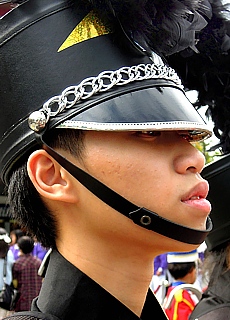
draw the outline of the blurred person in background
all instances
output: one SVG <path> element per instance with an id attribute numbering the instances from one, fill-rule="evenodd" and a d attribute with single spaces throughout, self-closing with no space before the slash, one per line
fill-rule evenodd
<path id="1" fill-rule="evenodd" d="M 14 262 L 14 258 L 12 253 L 9 249 L 9 245 L 11 241 L 11 240 L 7 232 L 4 228 L 0 228 L 0 289 L 1 291 L 4 285 L 4 279 L 6 284 L 11 285 L 12 281 L 12 267 Z M 2 308 L 0 308 L 0 319 L 2 319 L 2 317 L 6 316 L 12 312 L 10 312 Z M 6 266 L 5 271 L 6 273 L 4 278 L 4 264 Z"/>
<path id="2" fill-rule="evenodd" d="M 24 1 L 26 0 L 0 0 L 0 18 L 2 17 L 10 11 L 17 7 L 18 5 Z"/>
<path id="3" fill-rule="evenodd" d="M 150 285 L 150 287 L 154 293 L 156 297 L 160 303 L 161 304 L 163 303 L 168 285 L 172 282 L 172 277 L 168 270 L 167 253 L 163 253 L 165 254 L 158 255 L 154 260 L 154 272 Z"/>
<path id="4" fill-rule="evenodd" d="M 36 257 L 42 261 L 48 250 L 49 249 L 44 248 L 41 244 L 42 243 L 38 242 L 36 237 L 33 238 L 34 242 L 34 248 L 32 252 L 32 255 Z"/>
<path id="5" fill-rule="evenodd" d="M 25 311 L 30 310 L 30 306 L 32 301 L 39 293 L 41 288 L 42 282 L 42 277 L 38 275 L 38 270 L 41 264 L 41 260 L 36 257 L 32 256 L 32 252 L 34 247 L 34 243 L 33 239 L 28 236 L 23 236 L 18 240 L 18 244 L 20 251 L 18 260 L 14 263 L 13 268 L 13 281 L 15 288 L 17 288 L 19 293 L 19 297 L 15 307 L 15 311 Z"/>
<path id="6" fill-rule="evenodd" d="M 185 252 L 177 253 L 173 252 L 167 254 L 168 269 L 172 276 L 174 280 L 168 288 L 166 297 L 163 306 L 167 315 L 170 320 L 187 320 L 189 316 L 198 302 L 201 297 L 201 292 L 198 288 L 194 286 L 197 276 L 197 265 L 199 257 L 197 250 L 194 250 L 190 252 Z"/>
<path id="7" fill-rule="evenodd" d="M 20 252 L 18 245 L 18 239 L 24 235 L 24 232 L 20 229 L 15 229 L 11 231 L 10 234 L 11 241 L 10 246 L 10 250 L 12 253 L 14 257 L 14 260 L 17 260 L 19 256 L 19 250 Z"/>

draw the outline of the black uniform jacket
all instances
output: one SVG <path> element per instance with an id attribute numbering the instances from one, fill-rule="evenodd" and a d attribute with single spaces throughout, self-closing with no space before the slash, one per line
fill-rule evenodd
<path id="1" fill-rule="evenodd" d="M 189 320 L 226 320 L 230 319 L 230 269 L 222 275 L 213 283 L 213 285 L 208 287 L 208 288 L 204 293 L 199 303 L 197 304 L 190 317 Z"/>
<path id="2" fill-rule="evenodd" d="M 62 256 L 56 250 L 51 253 L 49 264 L 46 272 L 45 277 L 39 297 L 34 300 L 32 307 L 32 311 L 42 311 L 40 312 L 51 314 L 57 317 L 61 320 L 136 320 L 140 319 L 145 320 L 166 320 L 167 318 L 157 300 L 151 291 L 149 290 L 145 304 L 140 318 L 94 281 L 70 263 Z"/>

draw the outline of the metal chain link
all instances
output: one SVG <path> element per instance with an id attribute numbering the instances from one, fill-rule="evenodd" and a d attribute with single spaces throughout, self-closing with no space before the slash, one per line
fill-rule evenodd
<path id="1" fill-rule="evenodd" d="M 60 113 L 65 109 L 69 109 L 76 105 L 79 100 L 85 100 L 100 92 L 105 92 L 116 86 L 123 86 L 135 81 L 140 81 L 150 79 L 159 79 L 168 80 L 174 82 L 178 87 L 183 88 L 181 81 L 175 70 L 163 64 L 140 64 L 136 66 L 123 67 L 115 71 L 103 71 L 96 77 L 91 77 L 84 79 L 79 85 L 67 87 L 59 96 L 54 96 L 44 103 L 43 107 L 39 111 L 41 115 L 41 111 L 46 119 L 43 119 L 42 126 L 49 121 L 50 117 L 54 117 Z M 33 121 L 37 121 L 32 114 L 29 120 L 30 127 L 34 130 Z M 38 113 L 36 110 L 36 116 Z"/>

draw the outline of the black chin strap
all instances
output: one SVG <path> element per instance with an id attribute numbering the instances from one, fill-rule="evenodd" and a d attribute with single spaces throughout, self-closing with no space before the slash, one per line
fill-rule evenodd
<path id="1" fill-rule="evenodd" d="M 208 216 L 206 230 L 202 230 L 193 229 L 180 225 L 168 220 L 145 208 L 141 208 L 130 202 L 87 173 L 76 166 L 59 154 L 45 143 L 40 135 L 36 136 L 41 144 L 42 143 L 44 149 L 64 168 L 84 186 L 102 201 L 120 213 L 133 220 L 133 222 L 140 226 L 153 231 L 170 238 L 189 244 L 201 244 L 212 229 L 212 223 L 210 218 Z"/>

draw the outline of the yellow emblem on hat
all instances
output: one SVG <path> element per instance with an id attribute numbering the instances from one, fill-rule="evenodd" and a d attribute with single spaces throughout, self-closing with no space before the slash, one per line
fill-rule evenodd
<path id="1" fill-rule="evenodd" d="M 91 10 L 83 19 L 74 29 L 69 35 L 62 45 L 59 47 L 58 52 L 62 51 L 74 45 L 90 39 L 110 33 L 111 33 L 111 29 L 105 26 L 95 13 Z"/>

